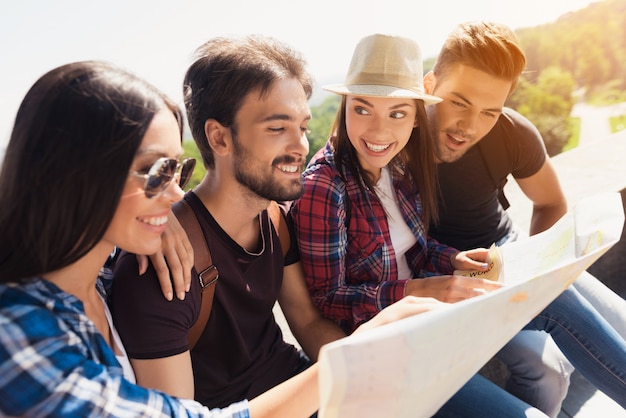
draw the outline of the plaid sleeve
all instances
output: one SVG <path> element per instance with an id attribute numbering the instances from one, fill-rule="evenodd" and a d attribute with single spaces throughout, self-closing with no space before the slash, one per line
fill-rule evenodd
<path id="1" fill-rule="evenodd" d="M 348 333 L 361 323 L 371 318 L 383 308 L 401 298 L 404 294 L 405 283 L 397 281 L 391 282 L 382 280 L 377 274 L 362 274 L 363 278 L 347 277 L 347 263 L 355 260 L 347 260 L 348 245 L 359 245 L 348 241 L 348 233 L 346 223 L 345 184 L 337 177 L 321 171 L 305 173 L 304 190 L 303 196 L 292 206 L 291 213 L 295 226 L 300 255 L 308 287 L 314 302 L 323 315 L 334 320 Z M 377 236 L 378 241 L 384 239 Z M 369 268 L 364 264 L 363 269 Z"/>
<path id="2" fill-rule="evenodd" d="M 211 410 L 194 401 L 183 401 L 160 392 L 143 388 L 126 380 L 112 350 L 108 347 L 91 322 L 73 319 L 74 325 L 68 320 L 69 313 L 53 313 L 46 307 L 34 305 L 33 298 L 20 291 L 4 290 L 0 287 L 0 367 L 2 374 L 0 381 L 0 416 L 95 417 L 178 417 L 248 418 L 249 414 L 246 401 L 239 402 L 228 408 Z"/>
<path id="3" fill-rule="evenodd" d="M 436 240 L 428 236 L 427 241 L 427 261 L 425 269 L 432 273 L 443 274 L 452 274 L 454 270 L 451 259 L 452 255 L 458 252 L 458 250 L 452 247 L 440 243 Z"/>

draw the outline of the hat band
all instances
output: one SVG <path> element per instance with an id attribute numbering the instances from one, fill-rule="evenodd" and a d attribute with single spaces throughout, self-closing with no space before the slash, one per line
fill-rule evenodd
<path id="1" fill-rule="evenodd" d="M 424 94 L 423 86 L 415 82 L 412 78 L 398 74 L 383 74 L 360 72 L 351 77 L 347 77 L 345 83 L 346 86 L 355 85 L 372 85 L 391 86 L 419 93 Z"/>

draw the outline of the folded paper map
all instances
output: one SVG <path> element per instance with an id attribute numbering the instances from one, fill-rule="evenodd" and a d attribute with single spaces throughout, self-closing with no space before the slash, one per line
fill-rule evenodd
<path id="1" fill-rule="evenodd" d="M 624 223 L 624 213 L 620 193 L 610 193 L 587 198 L 580 202 L 550 229 L 534 236 L 503 245 L 492 252 L 496 276 L 505 285 L 499 290 L 349 337 L 324 346 L 319 356 L 320 418 L 383 417 L 430 417 L 459 389 L 502 347 L 595 261 L 619 240 Z"/>

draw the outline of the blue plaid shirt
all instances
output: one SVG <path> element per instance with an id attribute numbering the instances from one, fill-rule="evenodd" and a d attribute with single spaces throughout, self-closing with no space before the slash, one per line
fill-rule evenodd
<path id="1" fill-rule="evenodd" d="M 247 401 L 243 401 L 221 410 L 210 410 L 195 401 L 174 398 L 157 391 L 145 389 L 124 379 L 122 368 L 111 349 L 86 315 L 82 304 L 79 300 L 46 280 L 33 279 L 21 284 L 0 284 L 0 416 L 41 417 L 219 417 L 245 418 L 249 417 Z M 104 295 L 103 281 L 98 280 L 98 290 Z"/>
<path id="2" fill-rule="evenodd" d="M 323 315 L 335 321 L 348 333 L 352 332 L 359 324 L 372 318 L 382 309 L 404 297 L 407 280 L 398 280 L 396 257 L 391 241 L 387 216 L 382 203 L 374 192 L 361 193 L 357 179 L 346 169 L 344 180 L 335 165 L 332 147 L 328 144 L 316 153 L 303 174 L 304 184 L 304 195 L 292 205 L 290 214 L 293 218 L 303 268 L 312 299 Z M 439 243 L 435 240 L 427 237 L 421 213 L 421 201 L 415 185 L 408 176 L 403 174 L 401 167 L 394 166 L 391 170 L 392 180 L 399 207 L 405 221 L 417 240 L 416 244 L 406 252 L 406 258 L 415 278 L 436 274 L 452 274 L 453 268 L 450 258 L 457 250 Z"/>

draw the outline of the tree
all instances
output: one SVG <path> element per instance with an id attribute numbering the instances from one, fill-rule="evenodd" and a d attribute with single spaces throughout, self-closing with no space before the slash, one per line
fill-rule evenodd
<path id="1" fill-rule="evenodd" d="M 517 89 L 506 104 L 516 109 L 534 123 L 542 135 L 548 152 L 552 156 L 560 153 L 571 136 L 571 131 L 569 123 L 569 116 L 574 105 L 573 92 L 576 82 L 571 74 L 556 67 L 550 67 L 541 72 L 534 83 L 524 78 L 520 79 Z"/>
<path id="2" fill-rule="evenodd" d="M 185 188 L 185 191 L 189 190 L 193 188 L 200 183 L 206 172 L 206 170 L 203 164 L 201 155 L 196 145 L 194 140 L 190 139 L 185 139 L 183 142 L 183 158 L 196 158 L 196 165 L 194 171 L 190 180 Z"/>
<path id="3" fill-rule="evenodd" d="M 307 162 L 319 149 L 323 147 L 329 138 L 334 120 L 340 104 L 340 97 L 333 94 L 325 98 L 323 102 L 319 105 L 311 108 L 312 118 L 308 126 L 309 130 L 307 137 L 309 141 L 309 153 L 307 156 Z"/>
<path id="4" fill-rule="evenodd" d="M 527 57 L 527 67 L 532 71 L 538 71 L 553 66 L 557 66 L 571 73 L 574 77 L 578 87 L 592 90 L 612 80 L 619 79 L 623 80 L 625 75 L 623 62 L 626 57 L 626 0 L 605 0 L 592 3 L 584 9 L 563 15 L 554 22 L 534 27 L 518 29 L 516 32 L 519 42 Z"/>

